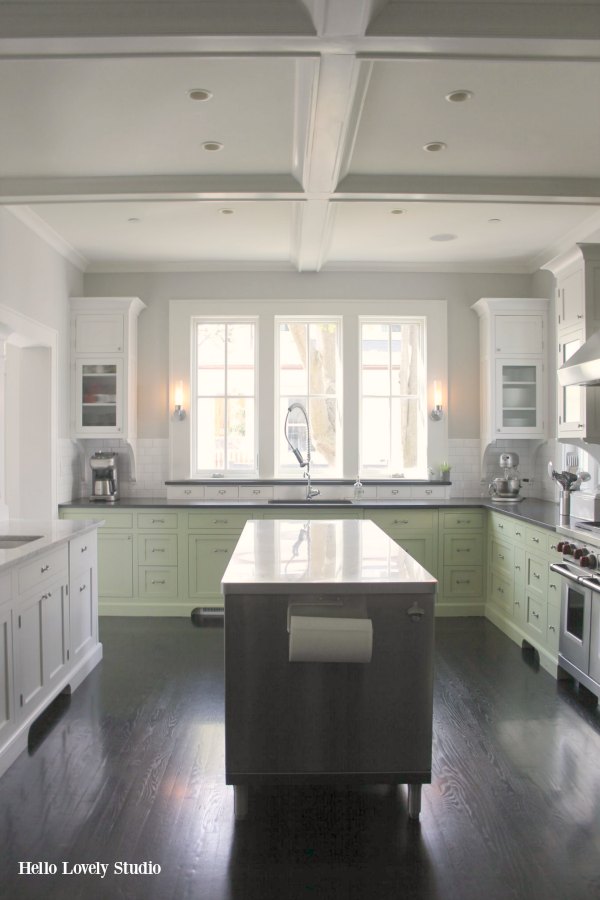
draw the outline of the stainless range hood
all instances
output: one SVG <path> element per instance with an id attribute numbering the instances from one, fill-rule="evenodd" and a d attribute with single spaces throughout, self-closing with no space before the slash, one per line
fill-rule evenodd
<path id="1" fill-rule="evenodd" d="M 600 331 L 596 331 L 558 370 L 558 380 L 563 387 L 573 385 L 600 385 Z"/>

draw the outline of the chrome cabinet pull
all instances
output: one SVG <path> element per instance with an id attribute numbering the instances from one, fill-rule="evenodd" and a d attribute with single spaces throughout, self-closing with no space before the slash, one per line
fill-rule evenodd
<path id="1" fill-rule="evenodd" d="M 80 593 L 85 591 L 87 588 L 88 587 L 84 584 L 85 585 L 80 586 L 79 591 Z"/>
<path id="2" fill-rule="evenodd" d="M 215 548 L 213 552 L 216 553 L 227 553 L 228 551 L 227 549 L 223 548 Z"/>
<path id="3" fill-rule="evenodd" d="M 538 580 L 540 579 L 540 575 L 541 574 L 533 572 L 535 573 L 532 573 L 534 578 L 536 578 Z"/>
<path id="4" fill-rule="evenodd" d="M 46 565 L 41 567 L 40 572 L 42 574 L 43 574 L 50 569 L 50 564 L 46 564 Z"/>
<path id="5" fill-rule="evenodd" d="M 190 489 L 184 489 L 183 493 L 187 495 L 190 495 L 192 492 L 192 490 Z"/>
<path id="6" fill-rule="evenodd" d="M 532 610 L 531 613 L 534 618 L 539 619 L 539 613 L 535 612 L 537 611 Z"/>
<path id="7" fill-rule="evenodd" d="M 81 548 L 80 547 L 80 552 L 83 553 L 87 551 L 87 545 L 86 545 Z"/>
<path id="8" fill-rule="evenodd" d="M 152 523 L 154 524 L 158 523 L 159 524 L 164 524 L 165 519 L 152 519 Z"/>
<path id="9" fill-rule="evenodd" d="M 150 582 L 153 584 L 160 584 L 164 585 L 166 582 L 163 578 L 163 580 L 154 579 Z"/>
<path id="10" fill-rule="evenodd" d="M 165 548 L 152 548 L 152 553 L 154 553 L 158 552 L 163 553 L 165 552 Z"/>

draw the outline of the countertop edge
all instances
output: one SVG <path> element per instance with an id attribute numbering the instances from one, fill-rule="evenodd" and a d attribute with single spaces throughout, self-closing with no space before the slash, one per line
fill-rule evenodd
<path id="1" fill-rule="evenodd" d="M 29 536 L 44 532 L 39 539 L 12 550 L 0 550 L 0 572 L 5 571 L 16 565 L 34 557 L 39 553 L 58 546 L 69 541 L 73 538 L 96 530 L 102 523 L 96 520 L 57 520 L 8 520 L 0 523 L 0 533 L 7 535 L 18 535 Z"/>

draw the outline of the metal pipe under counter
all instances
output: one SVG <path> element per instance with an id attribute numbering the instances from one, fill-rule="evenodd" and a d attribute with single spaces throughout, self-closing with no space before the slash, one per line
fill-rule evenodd
<path id="1" fill-rule="evenodd" d="M 296 520 L 276 519 L 247 522 L 222 580 L 225 608 L 225 690 L 226 782 L 234 785 L 236 818 L 245 816 L 249 784 L 405 783 L 409 785 L 409 817 L 419 817 L 421 785 L 431 781 L 434 610 L 437 581 L 370 520 Z"/>

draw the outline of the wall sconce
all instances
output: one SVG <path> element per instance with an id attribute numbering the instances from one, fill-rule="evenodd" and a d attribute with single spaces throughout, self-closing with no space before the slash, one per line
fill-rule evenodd
<path id="1" fill-rule="evenodd" d="M 433 387 L 434 404 L 430 414 L 430 419 L 434 421 L 439 421 L 443 418 L 442 395 L 442 388 L 440 380 L 434 380 Z"/>
<path id="2" fill-rule="evenodd" d="M 183 400 L 184 394 L 182 381 L 178 381 L 175 386 L 174 395 L 174 418 L 181 420 L 185 419 L 186 413 L 183 407 Z"/>

